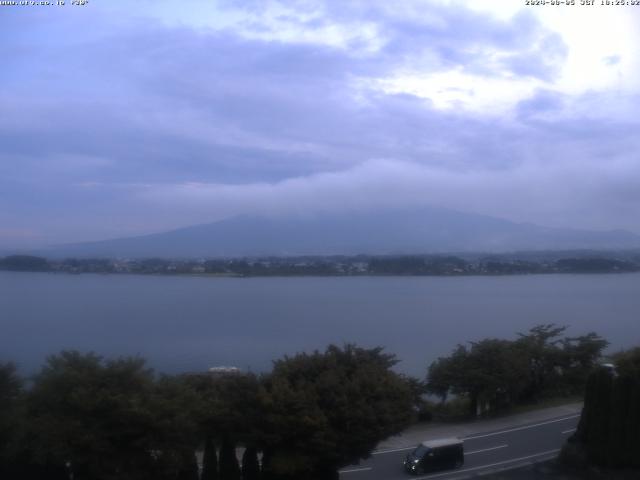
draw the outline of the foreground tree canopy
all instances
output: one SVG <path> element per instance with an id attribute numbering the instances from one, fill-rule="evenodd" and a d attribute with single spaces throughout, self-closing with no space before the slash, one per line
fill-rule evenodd
<path id="1" fill-rule="evenodd" d="M 597 368 L 589 377 L 586 390 L 584 407 L 578 428 L 573 440 L 583 452 L 589 462 L 598 465 L 612 467 L 640 467 L 640 347 L 614 355 L 615 368 Z"/>
<path id="2" fill-rule="evenodd" d="M 450 356 L 440 358 L 431 364 L 428 370 L 427 391 L 444 399 L 451 393 L 469 399 L 469 414 L 476 415 L 483 411 L 504 408 L 520 403 L 538 401 L 541 397 L 582 393 L 588 375 L 609 343 L 595 333 L 577 337 L 561 337 L 567 327 L 546 324 L 534 327 L 527 334 L 519 334 L 517 340 L 486 339 L 469 345 L 458 345 Z"/>
<path id="3" fill-rule="evenodd" d="M 208 373 L 172 377 L 155 375 L 141 358 L 104 359 L 96 355 L 67 351 L 50 357 L 27 390 L 12 364 L 0 365 L 0 478 L 33 479 L 114 479 L 202 479 L 303 478 L 335 478 L 339 467 L 367 456 L 379 441 L 403 429 L 412 419 L 412 390 L 405 379 L 391 370 L 396 360 L 379 348 L 365 349 L 347 344 L 342 348 L 331 346 L 324 352 L 297 355 L 276 361 L 271 374 L 258 377 L 248 374 L 213 375 Z M 196 461 L 196 450 L 204 450 L 201 473 Z M 236 455 L 236 447 L 245 448 L 241 466 Z M 257 457 L 262 451 L 262 469 Z"/>
<path id="4" fill-rule="evenodd" d="M 394 373 L 395 357 L 379 348 L 367 349 L 350 344 L 341 347 L 329 346 L 324 352 L 303 353 L 275 361 L 270 374 L 204 372 L 174 376 L 157 376 L 139 357 L 108 360 L 94 354 L 65 351 L 48 358 L 42 370 L 26 383 L 11 364 L 0 364 L 0 478 L 100 480 L 116 479 L 245 480 L 336 479 L 338 469 L 368 456 L 380 441 L 403 430 L 415 418 L 415 406 L 424 401 L 425 383 Z M 546 396 L 580 392 L 607 342 L 594 333 L 578 337 L 563 337 L 566 328 L 542 324 L 513 340 L 488 339 L 456 347 L 451 355 L 431 363 L 425 390 L 444 399 L 451 393 L 468 401 L 471 415 L 485 408 L 496 409 Z M 587 446 L 602 442 L 619 446 L 609 432 L 628 418 L 633 426 L 623 438 L 637 440 L 637 406 L 640 353 L 631 352 L 618 356 L 619 377 L 591 376 L 581 436 Z M 626 459 L 640 458 L 636 450 L 625 450 Z M 604 462 L 614 462 L 612 454 L 607 453 Z"/>
<path id="5" fill-rule="evenodd" d="M 179 387 L 176 379 L 162 378 L 156 379 L 152 371 L 146 367 L 143 359 L 131 358 L 106 361 L 96 355 L 73 352 L 64 352 L 49 358 L 40 373 L 34 378 L 33 387 L 23 394 L 24 420 L 23 443 L 14 448 L 22 448 L 20 463 L 28 464 L 25 472 L 20 464 L 12 467 L 28 478 L 65 476 L 73 471 L 74 478 L 83 479 L 115 478 L 122 476 L 137 478 L 152 473 L 161 479 L 166 474 L 176 474 L 186 467 L 185 460 L 190 452 L 192 465 L 195 461 L 193 454 L 196 446 L 195 425 L 189 413 L 193 397 L 188 390 Z"/>
<path id="6" fill-rule="evenodd" d="M 273 373 L 265 384 L 264 401 L 268 431 L 277 432 L 266 440 L 268 459 L 267 471 L 300 479 L 300 472 L 305 472 L 305 478 L 332 478 L 338 468 L 368 455 L 379 441 L 399 432 L 409 424 L 412 418 L 412 393 L 406 381 L 389 369 L 396 363 L 394 356 L 383 353 L 381 348 L 368 350 L 349 345 L 342 349 L 331 346 L 323 353 L 303 354 L 275 362 Z"/>

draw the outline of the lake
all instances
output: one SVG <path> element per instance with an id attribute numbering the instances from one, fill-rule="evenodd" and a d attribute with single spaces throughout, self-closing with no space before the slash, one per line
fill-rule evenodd
<path id="1" fill-rule="evenodd" d="M 569 325 L 568 335 L 580 335 L 594 330 L 612 343 L 610 351 L 640 344 L 640 274 L 582 275 L 539 275 L 488 277 L 384 277 L 222 278 L 180 276 L 80 275 L 0 272 L 0 361 L 14 360 L 23 373 L 32 373 L 41 366 L 46 356 L 64 349 L 91 351 L 107 356 L 142 354 L 156 370 L 170 373 L 203 370 L 211 366 L 231 365 L 257 372 L 269 370 L 272 360 L 301 351 L 321 350 L 330 343 L 354 342 L 364 347 L 383 346 L 400 359 L 396 370 L 423 377 L 430 361 L 447 354 L 459 343 L 491 337 L 511 338 L 539 323 Z"/>

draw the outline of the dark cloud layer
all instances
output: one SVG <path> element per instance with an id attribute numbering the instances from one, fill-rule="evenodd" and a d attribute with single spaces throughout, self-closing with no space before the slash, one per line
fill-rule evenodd
<path id="1" fill-rule="evenodd" d="M 242 3 L 248 20 L 234 28 L 207 28 L 167 23 L 138 11 L 106 9 L 48 12 L 15 9 L 0 17 L 0 30 L 5 48 L 3 89 L 0 93 L 0 218 L 0 246 L 93 239 L 160 230 L 249 211 L 283 210 L 296 203 L 309 210 L 346 207 L 379 208 L 387 204 L 434 203 L 522 220 L 596 228 L 633 227 L 629 217 L 636 214 L 637 160 L 636 119 L 585 108 L 603 104 L 597 94 L 573 96 L 541 87 L 503 115 L 471 109 L 440 109 L 432 99 L 378 89 L 376 82 L 412 69 L 426 74 L 455 70 L 481 78 L 548 82 L 556 78 L 567 51 L 561 39 L 526 12 L 504 22 L 460 6 L 421 6 L 424 17 L 388 10 L 379 2 L 354 2 L 337 9 L 337 2 L 287 3 L 290 14 L 282 20 L 295 32 L 361 25 L 375 32 L 375 39 L 354 35 L 340 45 L 296 36 L 284 40 L 273 33 L 262 3 Z M 239 11 L 234 3 L 219 12 Z"/>

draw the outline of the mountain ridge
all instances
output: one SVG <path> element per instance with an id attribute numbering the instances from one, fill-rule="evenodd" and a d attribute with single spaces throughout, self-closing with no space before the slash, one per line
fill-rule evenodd
<path id="1" fill-rule="evenodd" d="M 168 231 L 138 236 L 54 246 L 42 253 L 54 256 L 96 256 L 118 258 L 170 257 L 177 258 L 250 256 L 271 255 L 276 256 L 362 254 L 417 254 L 482 251 L 500 253 L 518 250 L 601 249 L 640 248 L 640 236 L 624 230 L 599 231 L 546 227 L 528 223 L 518 223 L 495 217 L 430 207 L 410 210 L 392 210 L 372 212 L 324 213 L 302 216 L 276 217 L 245 215 L 231 217 L 215 222 L 189 226 Z"/>

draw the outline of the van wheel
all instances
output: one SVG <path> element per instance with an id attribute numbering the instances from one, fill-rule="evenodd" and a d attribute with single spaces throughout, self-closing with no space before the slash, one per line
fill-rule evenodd
<path id="1" fill-rule="evenodd" d="M 455 466 L 456 469 L 461 467 L 463 464 L 463 460 L 459 459 L 457 459 L 454 466 Z"/>

